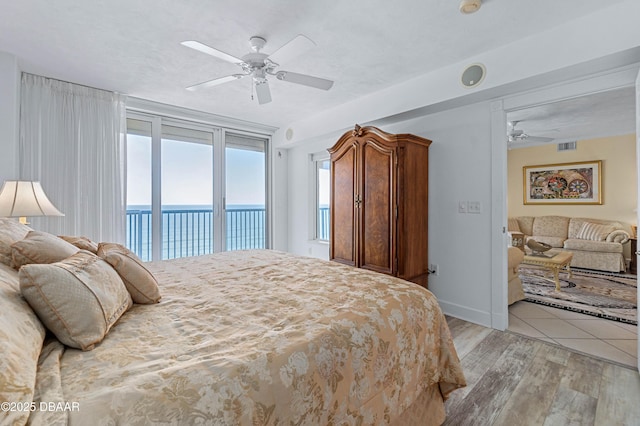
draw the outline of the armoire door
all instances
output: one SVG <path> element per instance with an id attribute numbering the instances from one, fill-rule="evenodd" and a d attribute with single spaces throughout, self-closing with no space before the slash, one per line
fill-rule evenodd
<path id="1" fill-rule="evenodd" d="M 361 200 L 359 212 L 360 218 L 360 267 L 388 274 L 395 274 L 395 266 L 396 200 L 396 150 L 385 146 L 372 139 L 363 141 L 361 152 L 361 179 L 358 192 Z"/>
<path id="2" fill-rule="evenodd" d="M 344 146 L 342 150 L 332 155 L 331 166 L 331 195 L 330 226 L 331 230 L 330 251 L 330 259 L 353 266 L 357 266 L 358 259 L 357 254 L 357 225 L 356 208 L 357 162 L 358 152 L 356 144 L 349 144 Z"/>

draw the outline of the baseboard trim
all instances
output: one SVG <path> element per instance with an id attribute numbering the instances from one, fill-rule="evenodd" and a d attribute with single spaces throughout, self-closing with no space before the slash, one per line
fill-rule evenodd
<path id="1" fill-rule="evenodd" d="M 488 312 L 473 309 L 460 305 L 441 300 L 438 301 L 438 302 L 443 312 L 447 315 L 470 322 L 487 327 L 492 327 L 491 314 Z"/>

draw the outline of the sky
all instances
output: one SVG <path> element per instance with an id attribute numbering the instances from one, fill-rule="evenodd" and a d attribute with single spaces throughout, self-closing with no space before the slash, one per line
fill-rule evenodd
<path id="1" fill-rule="evenodd" d="M 325 206 L 329 206 L 330 196 L 330 183 L 329 160 L 322 162 L 322 167 L 318 169 L 318 205 L 323 207 Z"/>
<path id="2" fill-rule="evenodd" d="M 162 139 L 162 205 L 212 205 L 213 195 L 212 145 L 174 141 Z M 264 153 L 238 149 L 226 148 L 226 193 L 227 205 L 248 204 L 265 205 L 265 162 Z M 141 136 L 128 134 L 127 139 L 127 205 L 151 205 L 151 137 Z"/>

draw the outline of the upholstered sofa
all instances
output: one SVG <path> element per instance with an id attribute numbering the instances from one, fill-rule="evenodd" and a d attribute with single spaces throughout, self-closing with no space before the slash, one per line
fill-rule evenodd
<path id="1" fill-rule="evenodd" d="M 633 232 L 630 225 L 618 221 L 587 218 L 556 216 L 521 216 L 509 218 L 509 232 L 523 232 L 526 241 L 531 239 L 551 245 L 553 248 L 573 252 L 571 266 L 611 272 L 626 271 L 623 246 L 629 239 Z"/>
<path id="2" fill-rule="evenodd" d="M 524 257 L 524 252 L 516 247 L 508 247 L 508 303 L 510 305 L 525 298 L 522 283 L 519 274 L 519 267 Z"/>

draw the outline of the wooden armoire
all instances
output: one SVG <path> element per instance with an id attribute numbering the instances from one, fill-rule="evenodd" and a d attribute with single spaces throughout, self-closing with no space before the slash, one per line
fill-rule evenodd
<path id="1" fill-rule="evenodd" d="M 428 283 L 428 151 L 431 140 L 409 134 L 390 134 L 374 127 L 361 127 L 356 125 L 354 130 L 345 133 L 329 151 L 331 159 L 330 260 L 399 277 L 427 287 Z"/>

